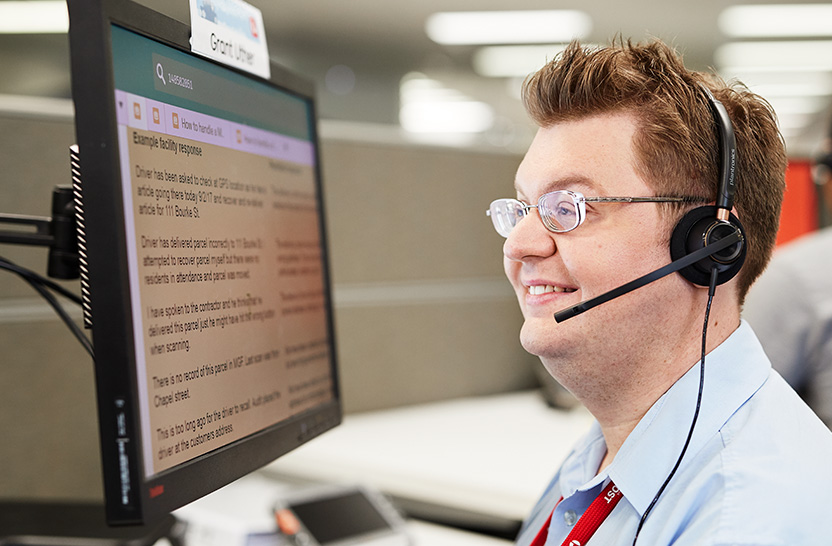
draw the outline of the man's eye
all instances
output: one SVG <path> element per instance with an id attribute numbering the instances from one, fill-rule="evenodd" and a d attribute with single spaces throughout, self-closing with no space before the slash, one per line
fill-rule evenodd
<path id="1" fill-rule="evenodd" d="M 575 213 L 574 207 L 569 205 L 563 204 L 555 207 L 554 211 L 557 217 L 568 217 L 574 215 Z"/>

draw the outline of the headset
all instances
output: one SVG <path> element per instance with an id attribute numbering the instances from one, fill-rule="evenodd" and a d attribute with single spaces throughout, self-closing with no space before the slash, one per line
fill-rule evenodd
<path id="1" fill-rule="evenodd" d="M 720 151 L 720 172 L 715 206 L 705 206 L 696 208 L 688 212 L 678 223 L 671 237 L 670 244 L 671 257 L 674 261 L 738 232 L 741 240 L 700 260 L 689 266 L 680 269 L 679 273 L 687 280 L 699 286 L 708 286 L 711 269 L 717 268 L 717 285 L 721 285 L 734 277 L 742 267 L 746 256 L 745 232 L 738 218 L 731 213 L 736 188 L 737 158 L 736 141 L 732 122 L 723 104 L 715 98 L 709 89 L 703 85 L 701 87 L 708 101 L 718 131 Z"/>

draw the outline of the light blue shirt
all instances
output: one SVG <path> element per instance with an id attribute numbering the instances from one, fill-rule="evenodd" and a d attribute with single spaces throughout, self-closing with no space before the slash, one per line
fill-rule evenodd
<path id="1" fill-rule="evenodd" d="M 699 418 L 689 448 L 678 470 L 645 522 L 636 544 L 644 546 L 726 546 L 730 545 L 785 546 L 832 545 L 832 434 L 772 367 L 750 326 L 746 322 L 706 357 L 704 392 Z M 698 390 L 700 366 L 696 364 L 648 411 L 624 443 L 612 463 L 602 473 L 596 474 L 607 448 L 597 422 L 567 458 L 524 524 L 516 544 L 529 545 L 561 496 L 550 525 L 547 546 L 560 546 L 572 526 L 611 478 L 623 493 L 623 498 L 587 544 L 600 546 L 631 545 L 640 519 L 677 460 L 690 428 Z"/>

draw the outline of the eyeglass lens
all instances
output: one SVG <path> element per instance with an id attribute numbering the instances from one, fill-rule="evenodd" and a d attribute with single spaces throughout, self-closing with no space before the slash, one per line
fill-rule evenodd
<path id="1" fill-rule="evenodd" d="M 526 213 L 523 203 L 513 199 L 498 199 L 491 203 L 489 213 L 496 231 L 504 237 L 507 237 L 513 228 Z"/>
<path id="2" fill-rule="evenodd" d="M 563 191 L 556 191 L 542 196 L 538 205 L 538 209 L 541 217 L 545 225 L 551 230 L 557 232 L 563 232 L 573 230 L 579 225 L 581 216 L 578 202 L 573 194 Z"/>
<path id="3" fill-rule="evenodd" d="M 579 203 L 576 198 L 571 192 L 557 191 L 543 195 L 537 205 L 540 216 L 547 229 L 556 232 L 565 232 L 576 228 L 580 223 L 582 217 Z M 496 230 L 502 237 L 507 237 L 520 220 L 528 214 L 528 206 L 516 199 L 498 199 L 491 203 L 489 214 Z"/>

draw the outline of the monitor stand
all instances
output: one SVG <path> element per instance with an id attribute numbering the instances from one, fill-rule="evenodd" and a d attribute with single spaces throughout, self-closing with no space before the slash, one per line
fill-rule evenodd
<path id="1" fill-rule="evenodd" d="M 170 515 L 154 525 L 122 527 L 107 526 L 103 504 L 54 501 L 6 501 L 0 501 L 0 546 L 88 546 L 92 544 L 99 546 L 151 546 L 160 539 L 166 538 L 172 546 L 183 546 L 184 525 Z"/>

